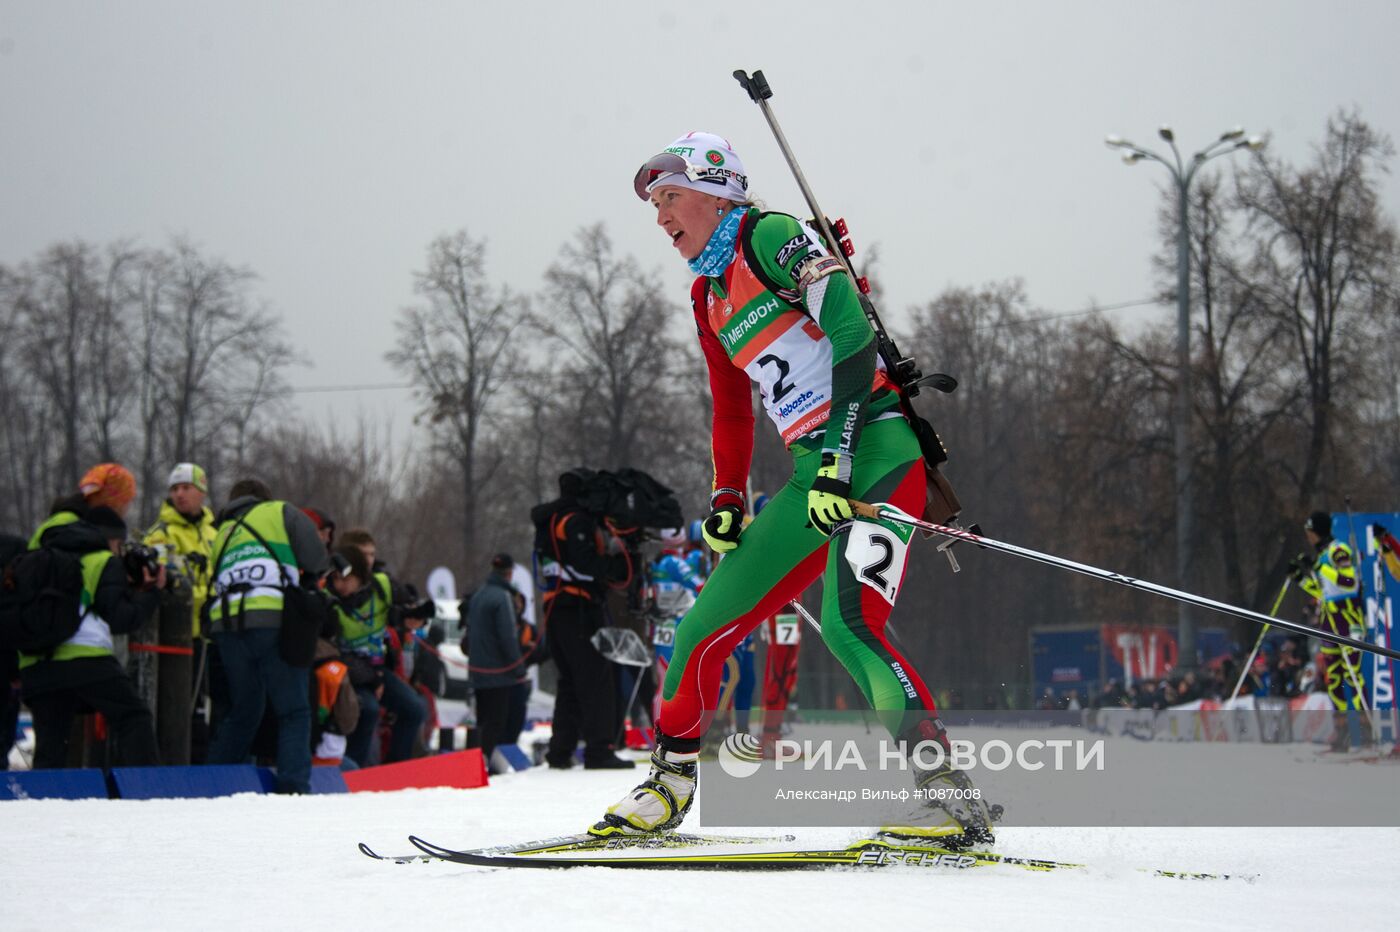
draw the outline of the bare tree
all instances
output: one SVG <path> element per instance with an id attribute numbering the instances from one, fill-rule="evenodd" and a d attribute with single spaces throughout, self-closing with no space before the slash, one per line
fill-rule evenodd
<path id="1" fill-rule="evenodd" d="M 280 372 L 292 358 L 276 316 L 253 305 L 251 272 L 202 255 L 189 243 L 177 240 L 169 252 L 139 249 L 123 240 L 102 248 L 79 242 L 57 244 L 17 268 L 0 270 L 1 384 L 7 408 L 2 430 L 8 490 L 5 500 L 17 524 L 34 523 L 54 492 L 73 489 L 85 466 L 96 460 L 123 462 L 136 467 L 143 514 L 150 515 L 163 489 L 162 473 L 176 458 L 196 460 L 214 471 L 225 458 L 240 456 L 234 435 L 246 431 L 281 392 Z"/>
<path id="2" fill-rule="evenodd" d="M 0 488 L 0 526 L 16 529 L 29 529 L 41 510 L 49 492 L 48 459 L 46 408 L 42 391 L 30 374 L 29 358 L 24 351 L 24 321 L 20 298 L 30 286 L 18 272 L 0 266 L 0 398 L 4 399 L 4 416 L 0 418 L 0 468 L 3 472 L 3 484 Z"/>
<path id="3" fill-rule="evenodd" d="M 286 384 L 281 374 L 296 356 L 284 336 L 280 318 L 258 304 L 251 291 L 257 276 L 250 270 L 204 254 L 189 240 L 177 237 L 167 250 L 145 252 L 134 264 L 130 280 L 133 325 L 128 352 L 139 375 L 128 396 L 129 418 L 139 424 L 141 439 L 139 461 L 144 513 L 153 511 L 163 489 L 163 474 L 174 461 L 197 461 L 215 473 L 240 469 L 251 459 L 248 434 L 257 414 L 276 404 Z"/>
<path id="4" fill-rule="evenodd" d="M 500 462 L 482 457 L 492 406 L 520 358 L 513 339 L 525 311 L 524 301 L 488 283 L 485 267 L 486 240 L 474 240 L 463 230 L 439 237 L 429 245 L 426 270 L 415 274 L 415 289 L 426 301 L 426 306 L 405 308 L 397 324 L 398 342 L 387 358 L 411 378 L 424 405 L 423 412 L 436 438 L 456 466 L 462 494 L 463 550 L 469 564 L 478 561 L 477 542 L 482 501 Z"/>
<path id="5" fill-rule="evenodd" d="M 617 257 L 603 224 L 580 229 L 545 273 L 544 312 L 534 320 L 560 351 L 560 400 L 574 420 L 577 456 L 603 467 L 638 466 L 659 435 L 675 435 L 671 414 L 681 409 L 688 391 L 675 377 L 682 366 L 674 333 L 684 319 L 677 305 L 666 300 L 656 276 L 644 274 L 631 256 Z"/>
<path id="6" fill-rule="evenodd" d="M 129 421 L 125 412 L 135 377 L 128 348 L 129 307 L 131 296 L 129 280 L 136 253 L 128 244 L 118 243 L 106 249 L 106 259 L 101 265 L 102 276 L 85 338 L 86 342 L 83 393 L 88 400 L 84 406 L 97 458 L 106 461 L 118 460 L 118 435 Z"/>
<path id="7" fill-rule="evenodd" d="M 56 488 L 75 488 L 80 477 L 81 429 L 84 418 L 84 375 L 89 362 L 87 333 L 98 312 L 101 275 L 97 248 L 80 241 L 51 246 L 34 262 L 21 267 L 17 292 L 14 296 L 21 342 L 31 375 L 41 387 L 58 443 Z"/>
<path id="8" fill-rule="evenodd" d="M 1237 181 L 1237 203 L 1248 219 L 1250 287 L 1283 332 L 1292 356 L 1291 365 L 1303 389 L 1301 402 L 1291 407 L 1289 428 L 1301 437 L 1291 457 L 1277 464 L 1288 479 L 1293 517 L 1351 490 L 1341 485 L 1349 456 L 1342 450 L 1365 426 L 1359 422 L 1357 401 L 1375 392 L 1364 375 L 1375 363 L 1377 346 L 1395 312 L 1400 272 L 1400 250 L 1395 223 L 1379 207 L 1379 179 L 1395 151 L 1390 139 L 1372 129 L 1355 111 L 1330 118 L 1325 138 L 1308 166 L 1299 169 L 1262 156 Z M 1297 532 L 1278 549 L 1274 564 L 1279 572 L 1297 538 Z"/>
<path id="9" fill-rule="evenodd" d="M 214 437 L 249 420 L 250 413 L 279 389 L 276 372 L 292 359 L 292 349 L 281 336 L 280 321 L 270 313 L 255 306 L 248 291 L 256 277 L 251 270 L 203 255 L 188 240 L 176 239 L 168 256 L 169 281 L 162 323 L 166 329 L 166 339 L 156 359 L 170 406 L 171 457 L 180 462 L 206 453 Z"/>
<path id="10" fill-rule="evenodd" d="M 1281 343 L 1282 328 L 1266 307 L 1245 268 L 1248 264 L 1240 231 L 1246 218 L 1225 194 L 1220 175 L 1202 176 L 1193 189 L 1189 235 L 1193 301 L 1193 413 L 1198 427 L 1193 431 L 1192 476 L 1202 494 L 1196 497 L 1194 565 L 1197 587 L 1235 603 L 1258 607 L 1274 585 L 1276 545 L 1287 507 L 1279 507 L 1270 439 L 1298 397 Z M 1175 193 L 1166 193 L 1159 216 L 1162 248 L 1155 261 L 1164 303 L 1173 300 L 1176 281 L 1177 206 Z M 1159 386 L 1175 390 L 1176 363 L 1165 341 L 1138 341 L 1131 348 L 1120 344 L 1119 351 L 1136 356 L 1157 375 Z"/>

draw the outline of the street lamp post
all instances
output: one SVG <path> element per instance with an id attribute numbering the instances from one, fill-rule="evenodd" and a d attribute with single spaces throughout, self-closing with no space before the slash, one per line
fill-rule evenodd
<path id="1" fill-rule="evenodd" d="M 1197 152 L 1184 165 L 1170 126 L 1161 126 L 1157 134 L 1170 146 L 1172 157 L 1170 161 L 1157 153 L 1114 135 L 1108 136 L 1105 141 L 1108 146 L 1124 150 L 1123 159 L 1129 166 L 1145 159 L 1162 163 L 1171 174 L 1176 187 L 1178 203 L 1177 264 L 1177 357 L 1178 379 L 1175 409 L 1175 434 L 1174 441 L 1176 501 L 1176 565 L 1178 587 L 1190 590 L 1188 576 L 1192 530 L 1192 498 L 1189 445 L 1191 406 L 1190 379 L 1190 257 L 1188 216 L 1190 187 L 1198 169 L 1210 159 L 1244 148 L 1257 149 L 1264 144 L 1260 137 L 1245 137 L 1244 129 L 1237 127 L 1223 134 L 1212 144 Z M 1183 603 L 1178 606 L 1178 669 L 1189 670 L 1196 667 L 1196 630 L 1190 607 Z"/>

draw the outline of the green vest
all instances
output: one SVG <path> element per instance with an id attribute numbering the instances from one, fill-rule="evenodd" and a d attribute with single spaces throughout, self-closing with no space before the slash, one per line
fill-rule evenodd
<path id="1" fill-rule="evenodd" d="M 356 610 L 348 610 L 338 601 L 333 603 L 340 628 L 340 639 L 342 647 L 350 652 L 368 655 L 375 658 L 382 658 L 385 653 L 385 634 L 390 616 L 391 598 L 391 583 L 386 573 L 374 573 L 370 598 Z"/>
<path id="2" fill-rule="evenodd" d="M 226 606 L 232 619 L 247 611 L 281 612 L 283 606 L 282 583 L 284 573 L 289 586 L 299 584 L 299 570 L 284 521 L 283 501 L 260 502 L 245 511 L 240 519 L 230 519 L 221 524 L 212 550 L 218 559 L 209 596 L 211 621 L 221 621 Z M 270 554 L 248 528 L 255 531 L 272 550 Z"/>
<path id="3" fill-rule="evenodd" d="M 82 592 L 80 598 L 81 625 L 74 636 L 57 647 L 49 660 L 62 661 L 83 657 L 109 656 L 113 654 L 112 634 L 106 621 L 97 615 L 93 607 L 99 580 L 108 562 L 114 555 L 108 550 L 98 550 L 82 555 L 80 559 L 82 570 Z M 19 668 L 24 669 L 45 659 L 43 655 L 20 653 Z"/>
<path id="4" fill-rule="evenodd" d="M 61 511 L 52 515 L 39 526 L 28 542 L 28 550 L 40 550 L 40 542 L 45 532 L 52 528 L 67 525 L 77 522 L 79 518 L 77 514 L 71 511 Z"/>

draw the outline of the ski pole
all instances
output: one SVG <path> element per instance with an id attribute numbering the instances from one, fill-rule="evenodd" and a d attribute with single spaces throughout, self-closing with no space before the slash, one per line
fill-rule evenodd
<path id="1" fill-rule="evenodd" d="M 1266 623 L 1262 627 L 1250 653 L 1242 669 L 1240 678 L 1234 690 L 1231 694 L 1232 698 L 1238 696 L 1240 688 L 1242 687 L 1254 660 L 1271 625 Z M 1282 602 L 1291 584 L 1291 577 L 1286 577 L 1275 601 L 1269 613 L 1269 617 L 1276 617 Z"/>
<path id="2" fill-rule="evenodd" d="M 808 624 L 812 626 L 820 636 L 822 632 L 822 628 L 816 620 L 798 601 L 794 599 L 789 603 Z"/>
<path id="3" fill-rule="evenodd" d="M 885 520 L 974 544 L 979 547 L 998 551 L 1158 595 L 1198 607 L 1287 629 L 1307 636 L 1319 638 L 1372 653 L 1400 659 L 1400 651 L 1320 630 L 1296 622 L 1273 618 L 1264 614 L 1150 582 L 1000 541 L 960 528 L 936 524 L 918 519 L 887 503 L 872 504 L 850 500 L 856 515 L 874 520 Z"/>

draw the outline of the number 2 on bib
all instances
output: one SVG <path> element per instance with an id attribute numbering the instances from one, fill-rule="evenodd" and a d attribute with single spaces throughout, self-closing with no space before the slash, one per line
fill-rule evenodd
<path id="1" fill-rule="evenodd" d="M 898 534 L 883 525 L 857 520 L 850 526 L 845 547 L 845 557 L 859 581 L 877 591 L 891 605 L 896 599 L 906 565 L 907 541 Z"/>
<path id="2" fill-rule="evenodd" d="M 771 394 L 771 398 L 774 403 L 778 403 L 796 387 L 791 384 L 784 384 L 784 380 L 789 375 L 790 367 L 786 361 L 776 355 L 770 353 L 757 359 L 759 366 L 766 367 L 771 363 L 777 368 L 778 374 L 773 383 Z"/>

